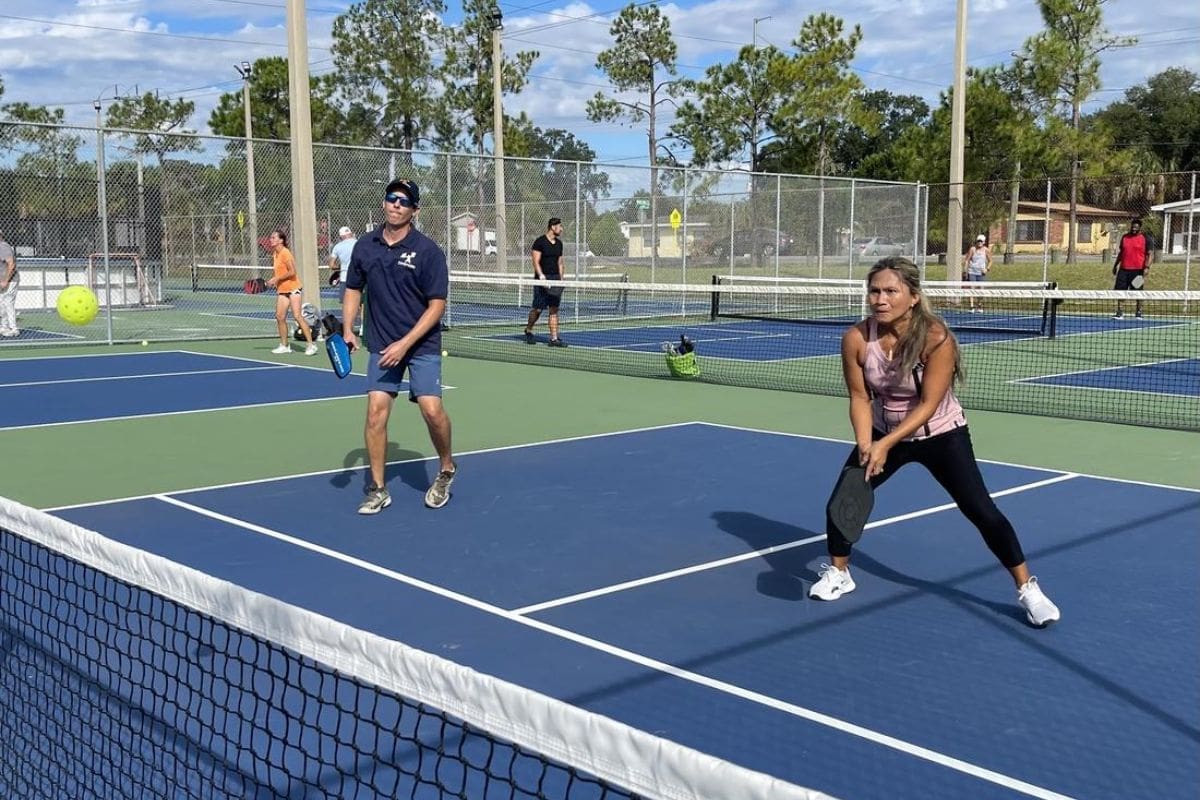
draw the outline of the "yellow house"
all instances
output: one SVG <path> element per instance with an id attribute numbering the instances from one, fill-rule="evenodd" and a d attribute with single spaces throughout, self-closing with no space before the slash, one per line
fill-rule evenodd
<path id="1" fill-rule="evenodd" d="M 650 223 L 621 223 L 621 229 L 628 239 L 627 256 L 631 258 L 650 258 L 652 251 L 652 232 L 657 226 L 658 258 L 680 258 L 683 254 L 684 241 L 686 242 L 689 254 L 696 252 L 695 247 L 707 232 L 709 224 L 705 222 L 689 223 L 673 230 L 670 223 L 663 221 L 654 226 Z"/>
<path id="2" fill-rule="evenodd" d="M 1065 252 L 1068 248 L 1068 233 L 1070 209 L 1069 203 L 1051 202 L 1020 201 L 1018 205 L 1013 249 L 1015 253 L 1042 253 L 1045 246 Z M 1126 211 L 1076 204 L 1076 253 L 1099 255 L 1118 239 L 1132 215 Z M 988 231 L 989 241 L 994 247 L 1007 241 L 1008 221 L 1006 217 L 994 224 Z"/>

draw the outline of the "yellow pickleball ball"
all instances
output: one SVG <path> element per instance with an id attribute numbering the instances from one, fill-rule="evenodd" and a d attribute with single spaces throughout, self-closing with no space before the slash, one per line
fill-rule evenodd
<path id="1" fill-rule="evenodd" d="M 99 308 L 98 301 L 94 293 L 87 287 L 80 285 L 75 285 L 65 288 L 59 295 L 57 301 L 57 311 L 61 319 L 70 324 L 80 326 L 90 323 L 97 315 Z"/>

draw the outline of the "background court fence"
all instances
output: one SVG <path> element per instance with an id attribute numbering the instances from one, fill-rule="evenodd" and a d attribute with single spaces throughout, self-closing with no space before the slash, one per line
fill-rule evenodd
<path id="1" fill-rule="evenodd" d="M 494 192 L 495 160 L 488 156 L 404 151 L 315 144 L 316 256 L 323 265 L 342 225 L 360 234 L 380 224 L 382 189 L 393 176 L 410 176 L 421 186 L 420 228 L 445 247 L 452 270 L 518 274 L 530 272 L 529 249 L 551 216 L 564 220 L 567 270 L 577 276 L 621 274 L 636 280 L 706 283 L 713 272 L 769 276 L 850 276 L 870 264 L 852 248 L 856 238 L 884 236 L 915 258 L 921 255 L 922 189 L 915 184 L 659 167 L 656 187 L 648 167 L 505 158 L 505 205 L 498 215 Z M 69 330 L 49 316 L 37 326 L 55 335 L 30 342 L 156 340 L 271 335 L 271 324 L 246 324 L 247 308 L 265 309 L 259 297 L 246 307 L 239 282 L 196 283 L 197 265 L 269 268 L 270 258 L 262 245 L 273 228 L 292 229 L 290 148 L 287 142 L 24 123 L 1 122 L 0 127 L 0 228 L 17 250 L 24 279 L 18 301 L 28 318 L 51 308 L 59 288 L 85 281 L 86 260 L 94 254 L 135 253 L 154 286 L 153 303 L 129 303 L 123 290 L 110 297 L 102 280 L 100 298 L 107 318 L 101 326 Z M 253 148 L 255 199 L 248 199 L 248 146 Z M 336 304 L 336 292 L 325 291 L 321 305 Z M 187 311 L 188 320 L 163 313 Z"/>

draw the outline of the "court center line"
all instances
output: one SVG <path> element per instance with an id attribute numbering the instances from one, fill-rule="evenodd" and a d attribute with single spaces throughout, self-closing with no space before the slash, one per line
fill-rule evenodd
<path id="1" fill-rule="evenodd" d="M 97 381 L 131 380 L 149 378 L 172 377 L 254 371 L 276 369 L 288 366 L 280 364 L 264 364 L 254 367 L 235 367 L 220 369 L 152 373 L 144 374 L 122 375 L 21 382 L 13 383 L 0 383 L 0 389 L 7 388 L 56 385 Z"/>
<path id="2" fill-rule="evenodd" d="M 511 610 L 515 615 L 526 615 L 647 585 L 733 564 L 815 543 L 825 539 L 825 533 L 720 559 L 616 584 Z M 958 508 L 955 503 L 949 503 L 870 522 L 863 529 L 868 530 Z M 1055 477 L 998 491 L 990 494 L 994 499 L 1062 482 L 1079 476 L 1074 473 L 1065 473 Z"/>
<path id="3" fill-rule="evenodd" d="M 560 627 L 514 613 L 455 591 L 324 546 L 164 495 L 155 495 L 156 499 L 179 508 L 292 545 L 439 596 L 489 614 L 589 648 L 637 665 L 815 723 L 1017 792 L 1045 800 L 1073 800 L 1070 797 L 1036 785 L 841 719 L 661 661 Z"/>

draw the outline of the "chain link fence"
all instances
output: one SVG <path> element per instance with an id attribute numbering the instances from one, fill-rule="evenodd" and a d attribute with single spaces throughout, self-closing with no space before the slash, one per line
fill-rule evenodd
<path id="1" fill-rule="evenodd" d="M 879 255 L 894 252 L 918 256 L 922 193 L 917 185 L 828 178 L 507 158 L 503 163 L 504 204 L 496 204 L 496 161 L 489 156 L 413 152 L 315 144 L 313 153 L 318 233 L 311 249 L 319 260 L 320 297 L 308 286 L 308 302 L 336 307 L 338 291 L 327 285 L 329 253 L 343 225 L 360 235 L 382 223 L 381 194 L 393 176 L 411 177 L 422 187 L 419 227 L 445 248 L 452 272 L 514 274 L 530 272 L 529 249 L 551 216 L 563 219 L 566 269 L 574 277 L 661 282 L 708 283 L 714 274 L 791 277 L 859 277 Z M 0 231 L 17 252 L 21 281 L 17 296 L 23 334 L 13 343 L 58 344 L 81 341 L 122 341 L 271 336 L 273 307 L 260 296 L 245 293 L 250 280 L 268 275 L 271 257 L 263 247 L 272 229 L 292 229 L 290 152 L 288 142 L 6 122 L 0 123 Z M 95 289 L 103 311 L 98 324 L 69 327 L 53 313 L 58 292 L 75 283 Z"/>
<path id="2" fill-rule="evenodd" d="M 422 188 L 419 226 L 443 246 L 455 273 L 521 274 L 530 271 L 529 248 L 552 216 L 564 220 L 565 268 L 573 277 L 665 283 L 709 283 L 713 277 L 859 279 L 883 255 L 907 255 L 922 265 L 929 279 L 957 278 L 963 256 L 945 254 L 948 184 L 920 185 L 866 180 L 508 158 L 504 160 L 502 214 L 497 212 L 495 158 L 315 144 L 313 154 L 318 232 L 309 250 L 319 259 L 320 296 L 308 286 L 310 303 L 335 307 L 338 292 L 327 285 L 329 252 L 342 225 L 360 235 L 380 224 L 382 189 L 393 176 L 412 177 Z M 270 258 L 263 245 L 272 229 L 291 230 L 291 162 L 288 142 L 0 122 L 0 230 L 17 251 L 21 276 L 18 305 L 24 319 L 18 344 L 271 336 L 273 310 L 263 297 L 245 294 L 246 282 L 269 272 Z M 1141 217 L 1157 248 L 1150 284 L 1153 289 L 1190 289 L 1197 242 L 1195 174 L 1176 173 L 1082 179 L 1076 185 L 1073 223 L 1070 181 L 1060 178 L 966 185 L 962 242 L 984 233 L 996 256 L 989 281 L 1055 281 L 1063 288 L 1109 289 L 1115 248 L 1131 217 Z M 52 313 L 59 290 L 76 282 L 95 288 L 103 307 L 103 324 L 71 328 Z"/>

